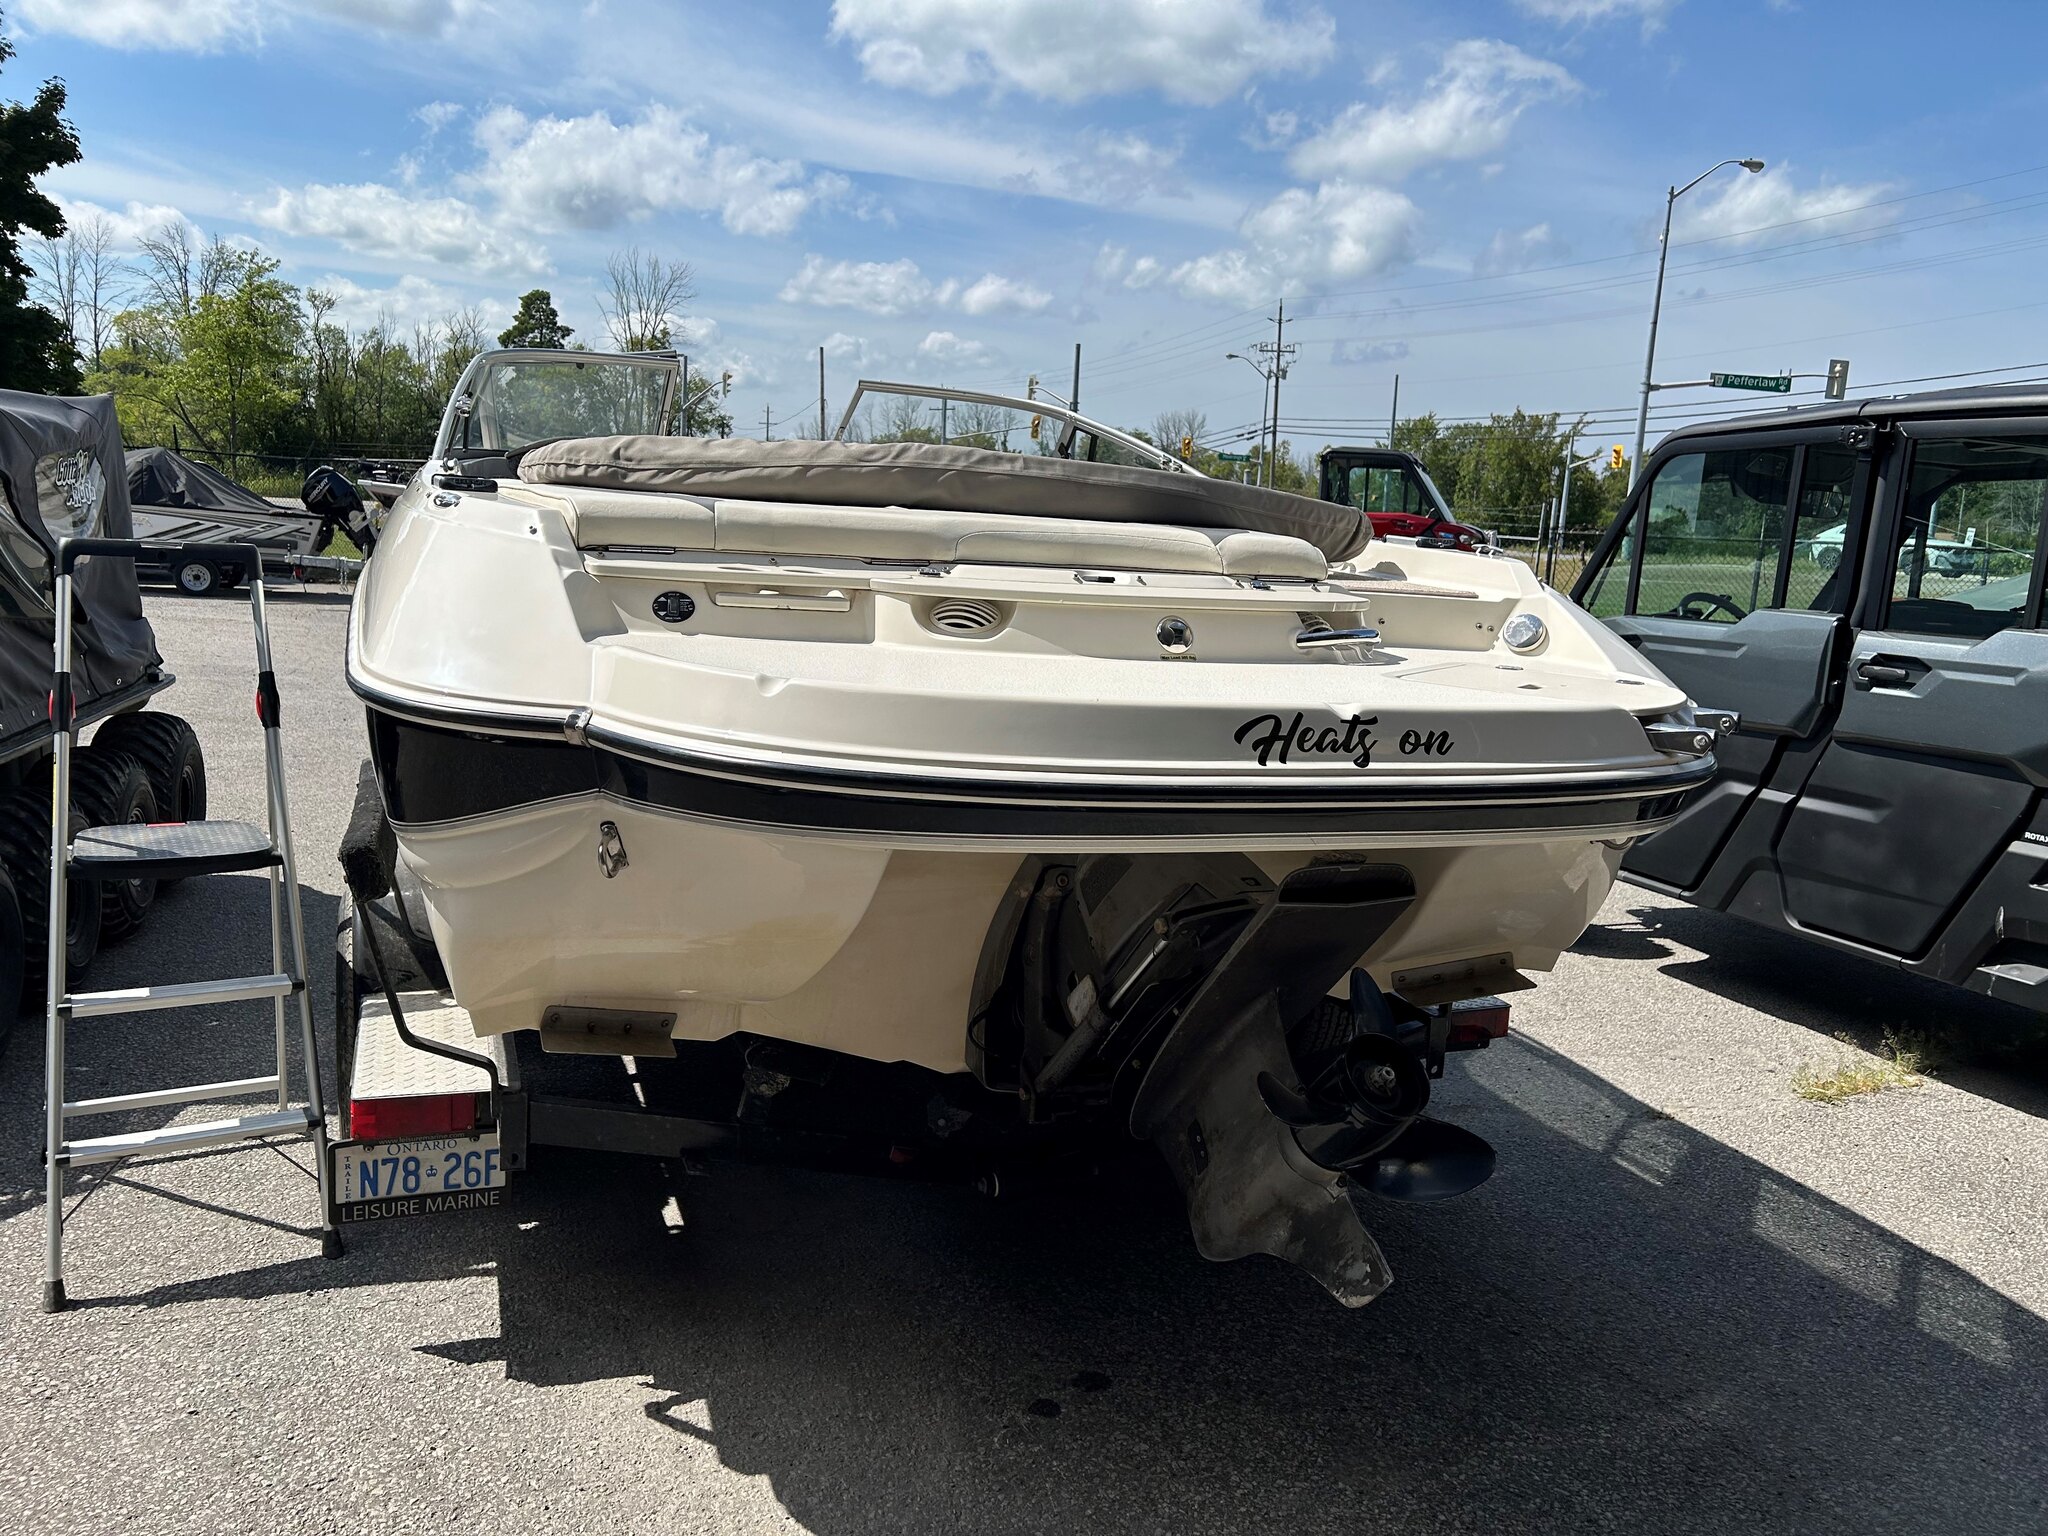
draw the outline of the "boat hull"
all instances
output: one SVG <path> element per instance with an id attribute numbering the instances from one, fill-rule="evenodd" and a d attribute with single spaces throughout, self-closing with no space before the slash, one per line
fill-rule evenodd
<path id="1" fill-rule="evenodd" d="M 932 803 L 886 801 L 886 825 L 859 829 L 789 785 L 761 786 L 739 806 L 694 800 L 699 774 L 591 745 L 455 731 L 372 711 L 372 742 L 395 832 L 449 980 L 482 1034 L 536 1027 L 553 1005 L 675 1013 L 678 1038 L 717 1039 L 741 1031 L 944 1072 L 965 1070 L 985 953 L 1027 858 L 1106 850 L 1167 859 L 1213 847 L 1247 851 L 1270 879 L 1329 855 L 1362 854 L 1409 869 L 1420 895 L 1408 912 L 1357 959 L 1384 987 L 1432 966 L 1489 957 L 1496 973 L 1548 969 L 1590 920 L 1613 881 L 1622 840 L 1654 829 L 1675 812 L 1681 795 L 1664 785 L 1602 800 L 1473 803 L 1448 820 L 1445 807 L 1273 804 L 1258 825 L 1244 807 L 1210 813 L 1167 807 L 1038 806 L 1005 838 L 982 810 L 973 834 L 949 831 Z M 834 807 L 842 785 L 812 787 Z"/>

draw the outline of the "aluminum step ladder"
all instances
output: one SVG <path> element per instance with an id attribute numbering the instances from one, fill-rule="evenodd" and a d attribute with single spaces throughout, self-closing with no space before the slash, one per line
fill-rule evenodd
<path id="1" fill-rule="evenodd" d="M 339 1257 L 341 1245 L 330 1198 L 326 1130 L 307 977 L 303 917 L 293 854 L 281 745 L 280 704 L 269 645 L 260 552 L 248 544 L 162 544 L 132 540 L 69 537 L 59 542 L 55 581 L 55 673 L 50 705 L 54 731 L 46 1012 L 47 1226 L 43 1311 L 62 1311 L 67 1303 L 62 1266 L 65 1178 L 69 1169 L 151 1154 L 191 1151 L 283 1137 L 309 1137 L 318 1171 L 324 1256 Z M 257 664 L 256 711 L 265 739 L 267 826 L 221 821 L 93 827 L 70 839 L 72 758 L 78 743 L 72 665 L 73 571 L 81 557 L 131 558 L 146 551 L 208 558 L 244 569 L 253 623 Z M 264 869 L 269 874 L 271 967 L 268 974 L 91 992 L 69 990 L 65 952 L 67 871 L 74 880 L 118 880 L 186 877 Z M 65 1084 L 67 1033 L 72 1023 L 118 1014 L 190 1008 L 267 998 L 274 1004 L 275 1069 L 266 1076 L 79 1100 L 68 1099 Z M 95 1137 L 72 1137 L 66 1123 L 82 1117 L 274 1092 L 277 1107 L 201 1123 Z M 307 1104 L 293 1105 L 287 1055 L 288 1011 L 296 1011 L 305 1059 Z"/>

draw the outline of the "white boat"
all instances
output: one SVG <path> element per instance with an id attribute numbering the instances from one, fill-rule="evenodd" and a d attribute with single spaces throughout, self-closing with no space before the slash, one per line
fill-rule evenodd
<path id="1" fill-rule="evenodd" d="M 874 1120 L 918 1105 L 894 1144 L 996 1149 L 1135 1137 L 1157 1143 L 1186 1190 L 1198 1246 L 1214 1259 L 1268 1251 L 1300 1264 L 1348 1304 L 1376 1295 L 1389 1273 L 1346 1192 L 1430 1199 L 1484 1179 L 1493 1155 L 1476 1136 L 1421 1114 L 1446 1055 L 1505 1029 L 1504 993 L 1551 966 L 1602 904 L 1624 847 L 1668 822 L 1713 772 L 1715 717 L 1514 560 L 1376 541 L 1358 509 L 1220 482 L 1051 402 L 865 382 L 835 441 L 705 440 L 661 435 L 676 415 L 676 365 L 660 358 L 514 351 L 482 355 L 463 376 L 430 461 L 396 501 L 353 608 L 347 675 L 364 704 L 409 913 L 478 1036 L 579 1027 L 708 1044 L 765 1043 L 864 1085 Z M 1052 421 L 1023 454 L 938 443 L 843 441 L 867 398 L 921 394 Z M 738 1079 L 742 1114 L 778 1114 L 761 1083 L 803 1074 Z"/>

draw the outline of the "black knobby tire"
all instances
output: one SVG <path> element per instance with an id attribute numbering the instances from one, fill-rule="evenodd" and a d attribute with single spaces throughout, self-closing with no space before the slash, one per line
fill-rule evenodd
<path id="1" fill-rule="evenodd" d="M 202 751 L 194 730 L 183 718 L 167 713 L 141 712 L 118 715 L 106 721 L 93 738 L 92 747 L 123 753 L 135 759 L 144 769 L 156 798 L 159 818 L 168 821 L 201 821 L 207 817 L 207 783 Z"/>
<path id="2" fill-rule="evenodd" d="M 46 979 L 45 951 L 49 925 L 50 852 L 49 847 L 50 805 L 45 772 L 40 793 L 33 784 L 0 796 L 0 857 L 15 888 L 22 921 L 23 984 L 32 991 L 41 989 Z M 97 954 L 101 932 L 101 902 L 92 882 L 73 882 L 67 898 L 66 963 L 68 977 L 77 978 Z M 74 804 L 69 826 L 74 837 L 87 823 Z"/>
<path id="3" fill-rule="evenodd" d="M 97 745 L 79 748 L 73 755 L 72 790 L 74 801 L 88 826 L 146 825 L 160 819 L 157 800 L 145 769 L 133 756 Z M 121 939 L 138 930 L 157 893 L 157 880 L 151 878 L 99 881 L 103 939 Z"/>
<path id="4" fill-rule="evenodd" d="M 0 1047 L 4 1045 L 15 1022 L 24 991 L 27 971 L 24 946 L 23 915 L 16 888 L 4 865 L 0 865 Z"/>

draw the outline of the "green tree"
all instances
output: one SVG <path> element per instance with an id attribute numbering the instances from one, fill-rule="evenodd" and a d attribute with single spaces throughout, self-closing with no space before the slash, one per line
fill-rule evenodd
<path id="1" fill-rule="evenodd" d="M 302 352 L 306 328 L 298 290 L 277 279 L 278 262 L 257 252 L 233 251 L 214 292 L 201 292 L 184 315 L 153 308 L 125 314 L 117 324 L 125 339 L 106 353 L 106 366 L 93 376 L 94 386 L 114 391 L 125 437 L 132 442 L 163 441 L 167 430 L 181 445 L 217 457 L 227 474 L 239 473 L 242 456 L 272 446 L 301 413 L 306 397 Z"/>
<path id="2" fill-rule="evenodd" d="M 44 81 L 31 104 L 0 103 L 0 387 L 48 393 L 72 393 L 79 385 L 78 359 L 68 331 L 59 316 L 29 301 L 28 287 L 31 271 L 20 249 L 23 230 L 53 241 L 66 231 L 62 212 L 34 183 L 47 170 L 77 161 L 81 154 L 75 132 L 63 115 L 67 95 L 61 80 Z M 13 44 L 0 35 L 0 66 L 14 56 Z"/>
<path id="3" fill-rule="evenodd" d="M 566 348 L 574 329 L 563 325 L 548 289 L 534 289 L 521 296 L 511 325 L 498 336 L 500 347 Z"/>

